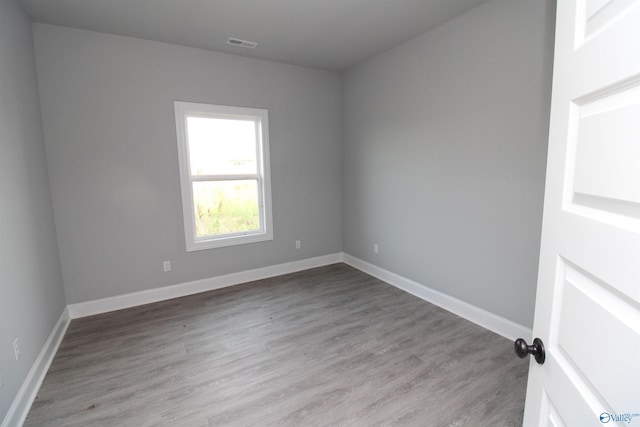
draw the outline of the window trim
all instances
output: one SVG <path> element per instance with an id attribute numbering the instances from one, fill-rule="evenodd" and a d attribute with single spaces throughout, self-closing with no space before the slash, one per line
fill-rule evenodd
<path id="1" fill-rule="evenodd" d="M 178 157 L 186 248 L 187 252 L 232 246 L 273 240 L 273 228 L 271 194 L 268 118 L 268 110 L 263 109 L 174 101 Z M 186 116 L 225 118 L 250 119 L 256 121 L 257 125 L 256 139 L 257 143 L 257 174 L 227 175 L 192 175 L 190 170 L 189 151 L 186 128 Z M 243 232 L 200 238 L 196 237 L 195 217 L 192 182 L 205 181 L 240 180 L 256 180 L 258 185 L 258 198 L 260 231 Z"/>

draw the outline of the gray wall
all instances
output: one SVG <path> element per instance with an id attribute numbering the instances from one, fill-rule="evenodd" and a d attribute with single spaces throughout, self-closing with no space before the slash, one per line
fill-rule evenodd
<path id="1" fill-rule="evenodd" d="M 492 0 L 432 31 L 372 59 L 346 73 L 343 80 L 344 206 L 344 250 L 348 253 L 525 326 L 532 327 L 544 185 L 553 48 L 554 4 L 549 1 L 524 1 Z M 373 243 L 380 244 L 380 254 L 373 255 Z"/>
<path id="2" fill-rule="evenodd" d="M 39 107 L 31 25 L 21 8 L 14 0 L 0 0 L 0 275 L 0 372 L 2 379 L 0 390 L 0 424 L 4 418 L 20 387 L 66 305 L 59 263 L 43 141 Z M 19 361 L 15 361 L 12 342 L 17 336 L 20 340 L 22 353 Z"/>
<path id="3" fill-rule="evenodd" d="M 34 32 L 43 119 L 64 284 L 70 304 L 342 251 L 341 184 L 341 88 L 338 74 L 167 44 L 40 24 L 35 24 Z M 187 253 L 185 249 L 173 104 L 177 100 L 269 109 L 273 209 L 275 237 L 274 241 Z M 162 260 L 171 260 L 173 271 L 163 274 Z M 294 249 L 296 239 L 303 241 L 301 250 Z"/>

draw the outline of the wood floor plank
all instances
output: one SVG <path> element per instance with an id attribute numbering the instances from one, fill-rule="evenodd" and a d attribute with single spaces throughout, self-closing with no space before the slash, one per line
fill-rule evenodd
<path id="1" fill-rule="evenodd" d="M 218 290 L 72 321 L 26 420 L 25 426 L 425 426 L 521 426 L 526 384 L 527 363 L 515 358 L 510 341 L 343 264 L 337 264 Z"/>

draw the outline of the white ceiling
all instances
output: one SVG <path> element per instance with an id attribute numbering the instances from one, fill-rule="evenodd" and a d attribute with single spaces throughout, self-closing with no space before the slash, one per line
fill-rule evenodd
<path id="1" fill-rule="evenodd" d="M 390 48 L 413 38 L 488 0 L 21 0 L 33 21 L 153 40 L 328 70 L 342 71 Z M 225 44 L 229 37 L 258 42 L 258 47 L 252 50 Z"/>

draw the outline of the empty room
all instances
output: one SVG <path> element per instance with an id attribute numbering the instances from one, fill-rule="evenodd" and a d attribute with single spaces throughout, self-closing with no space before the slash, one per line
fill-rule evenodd
<path id="1" fill-rule="evenodd" d="M 557 426 L 640 425 L 640 76 L 640 0 L 272 0 L 202 1 L 0 0 L 0 426 Z"/>

